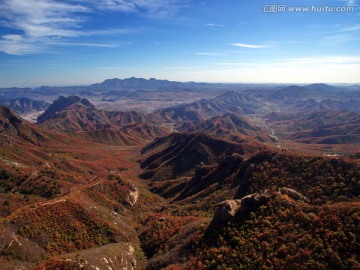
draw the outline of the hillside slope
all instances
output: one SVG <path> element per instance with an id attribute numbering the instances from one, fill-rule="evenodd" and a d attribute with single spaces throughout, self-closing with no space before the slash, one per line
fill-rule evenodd
<path id="1" fill-rule="evenodd" d="M 0 135 L 5 137 L 10 143 L 2 146 L 0 161 L 0 250 L 0 262 L 2 269 L 14 269 L 14 267 L 25 269 L 77 269 L 82 265 L 87 269 L 110 267 L 124 269 L 143 268 L 146 260 L 139 250 L 139 243 L 135 229 L 140 218 L 152 205 L 161 203 L 161 199 L 147 191 L 137 177 L 139 170 L 134 158 L 137 148 L 125 148 L 98 144 L 60 133 L 54 133 L 20 119 L 8 109 L 0 107 L 0 121 L 2 129 Z M 44 140 L 37 141 L 30 136 L 44 136 Z"/>
<path id="2" fill-rule="evenodd" d="M 256 143 L 256 140 L 263 142 L 267 142 L 272 141 L 270 137 L 266 136 L 264 131 L 257 127 L 255 127 L 248 123 L 246 119 L 236 114 L 229 113 L 220 116 L 216 116 L 211 118 L 204 121 L 191 122 L 185 123 L 178 128 L 177 129 L 181 132 L 199 133 L 203 133 L 212 136 L 212 137 L 231 141 L 240 143 L 244 142 L 248 142 Z"/>
<path id="3" fill-rule="evenodd" d="M 160 213 L 149 216 L 145 221 L 140 238 L 144 250 L 150 259 L 148 265 L 149 269 L 257 269 L 261 267 L 267 269 L 286 269 L 290 267 L 302 269 L 345 269 L 359 266 L 360 258 L 357 252 L 359 245 L 357 233 L 360 210 L 360 191 L 359 187 L 360 164 L 353 160 L 306 155 L 298 153 L 269 150 L 246 154 L 235 147 L 229 148 L 227 152 L 218 153 L 217 158 L 204 159 L 204 151 L 192 151 L 190 162 L 185 174 L 173 174 L 176 163 L 187 159 L 181 153 L 188 153 L 192 148 L 174 146 L 171 141 L 163 139 L 155 144 L 148 145 L 143 151 L 145 158 L 141 164 L 147 171 L 141 176 L 148 181 L 152 190 L 168 199 L 169 203 L 161 208 Z M 217 150 L 214 142 L 208 145 L 207 154 Z M 188 135 L 186 142 L 190 145 L 193 138 Z"/>
<path id="4" fill-rule="evenodd" d="M 159 136 L 169 135 L 169 130 L 161 125 L 157 125 L 155 120 L 145 114 L 132 111 L 130 112 L 116 112 L 99 110 L 87 100 L 76 97 L 59 97 L 38 119 L 40 126 L 50 130 L 71 133 L 81 137 L 95 142 L 108 144 L 121 145 L 131 145 L 142 144 Z"/>
<path id="5" fill-rule="evenodd" d="M 159 110 L 154 114 L 168 122 L 172 122 L 174 121 L 178 122 L 185 121 L 195 121 L 204 120 L 216 116 L 228 113 L 245 114 L 254 114 L 262 111 L 263 107 L 262 103 L 256 99 L 246 95 L 241 94 L 236 92 L 230 91 L 216 97 L 212 99 L 204 99 L 191 103 L 163 109 Z"/>

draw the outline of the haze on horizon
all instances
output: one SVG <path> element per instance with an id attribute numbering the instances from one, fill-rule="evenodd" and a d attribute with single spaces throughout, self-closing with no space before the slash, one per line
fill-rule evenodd
<path id="1" fill-rule="evenodd" d="M 54 85 L 85 85 L 100 82 L 109 78 L 143 77 L 181 81 L 251 83 L 360 83 L 360 32 L 358 0 L 287 0 L 283 1 L 247 0 L 204 1 L 182 0 L 2 0 L 0 6 L 0 87 Z M 288 12 L 263 12 L 265 5 L 308 6 L 355 7 L 352 12 Z"/>

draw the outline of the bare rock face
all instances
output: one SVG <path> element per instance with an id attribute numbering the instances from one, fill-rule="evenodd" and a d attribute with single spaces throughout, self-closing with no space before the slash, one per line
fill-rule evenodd
<path id="1" fill-rule="evenodd" d="M 135 205 L 139 197 L 139 191 L 137 187 L 135 186 L 133 186 L 133 187 L 130 191 L 128 198 L 128 203 L 129 203 L 131 207 Z"/>
<path id="2" fill-rule="evenodd" d="M 293 189 L 283 187 L 279 189 L 280 193 L 284 195 L 288 195 L 290 197 L 295 200 L 301 200 L 309 203 L 310 201 L 310 200 L 299 192 Z"/>
<path id="3" fill-rule="evenodd" d="M 224 223 L 231 220 L 236 214 L 239 209 L 241 205 L 241 200 L 227 200 L 218 204 L 213 218 L 213 222 L 218 224 L 220 223 Z"/>
<path id="4" fill-rule="evenodd" d="M 301 200 L 309 203 L 311 201 L 299 192 L 293 189 L 282 187 L 278 191 L 266 189 L 264 192 L 251 194 L 236 200 L 226 200 L 218 204 L 212 221 L 211 223 L 214 225 L 218 225 L 230 221 L 235 217 L 247 217 L 251 212 L 255 212 L 261 206 L 265 205 L 273 198 L 277 196 L 286 195 L 295 200 Z"/>
<path id="5" fill-rule="evenodd" d="M 240 199 L 232 200 L 227 200 L 222 202 L 218 204 L 211 224 L 218 225 L 227 222 L 231 220 L 236 216 L 242 216 L 246 217 L 250 212 L 254 212 L 261 206 L 267 204 L 272 197 L 276 194 L 267 190 L 263 193 L 256 193 L 248 195 Z"/>
<path id="6" fill-rule="evenodd" d="M 241 201 L 241 207 L 238 212 L 236 216 L 247 216 L 250 212 L 254 212 L 255 211 L 261 206 L 265 205 L 269 202 L 271 198 L 275 196 L 275 194 L 274 193 L 267 190 L 265 192 L 261 193 L 257 193 L 251 194 L 242 198 Z"/>

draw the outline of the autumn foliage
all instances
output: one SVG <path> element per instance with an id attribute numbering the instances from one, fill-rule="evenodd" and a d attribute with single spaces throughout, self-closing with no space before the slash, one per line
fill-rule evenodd
<path id="1" fill-rule="evenodd" d="M 222 226 L 206 231 L 189 269 L 305 269 L 360 269 L 360 241 L 358 232 L 360 227 L 360 203 L 344 203 L 320 206 L 298 205 L 285 197 L 278 197 L 256 211 L 250 214 L 249 218 L 244 219 L 240 217 Z"/>

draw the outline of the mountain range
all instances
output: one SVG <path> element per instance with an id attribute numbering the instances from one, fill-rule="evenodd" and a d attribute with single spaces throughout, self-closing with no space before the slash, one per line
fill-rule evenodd
<path id="1" fill-rule="evenodd" d="M 156 125 L 154 120 L 144 114 L 136 112 L 111 112 L 98 109 L 86 99 L 82 99 L 76 96 L 64 97 L 60 96 L 45 112 L 38 117 L 38 121 L 39 125 L 47 129 L 70 133 L 75 133 L 95 142 L 119 145 L 132 145 L 141 143 L 152 139 L 158 136 L 169 134 L 167 128 Z"/>
<path id="2" fill-rule="evenodd" d="M 358 107 L 360 86 L 315 84 L 311 85 L 265 85 L 185 83 L 162 80 L 129 78 L 108 80 L 91 86 L 0 89 L 0 96 L 7 105 L 0 107 L 0 269 L 127 269 L 358 269 L 360 265 L 359 225 L 360 221 L 360 117 Z M 38 119 L 35 123 L 27 121 L 29 115 Z"/>
<path id="3" fill-rule="evenodd" d="M 34 112 L 43 111 L 47 109 L 50 104 L 44 101 L 32 100 L 28 98 L 16 98 L 14 99 L 0 99 L 0 106 L 6 106 L 13 110 L 14 111 L 19 114 L 24 114 Z"/>
<path id="4" fill-rule="evenodd" d="M 181 105 L 173 107 L 166 108 L 158 110 L 155 114 L 158 115 L 166 121 L 170 122 L 175 121 L 197 121 L 206 119 L 217 115 L 221 115 L 226 113 L 249 114 L 254 114 L 259 112 L 263 109 L 263 104 L 259 101 L 254 98 L 239 93 L 233 92 L 227 92 L 212 99 L 204 99 L 188 104 Z"/>

